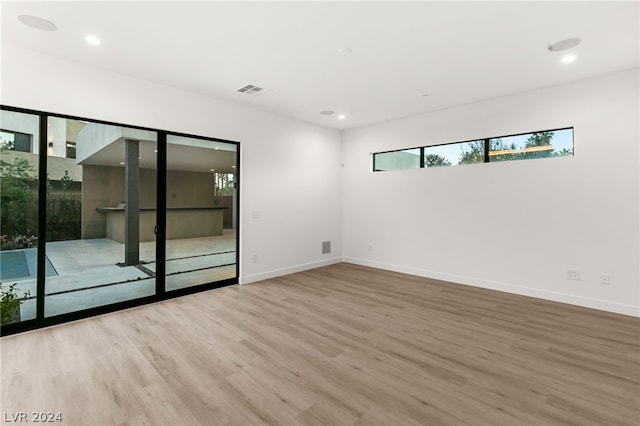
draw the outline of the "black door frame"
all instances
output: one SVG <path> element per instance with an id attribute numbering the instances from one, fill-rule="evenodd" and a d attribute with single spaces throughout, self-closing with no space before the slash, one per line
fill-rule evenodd
<path id="1" fill-rule="evenodd" d="M 182 133 L 69 115 L 48 112 L 10 106 L 0 105 L 0 111 L 5 111 L 28 114 L 39 117 L 38 190 L 38 230 L 36 292 L 36 318 L 1 326 L 0 335 L 4 336 L 25 331 L 77 320 L 169 299 L 181 296 L 239 283 L 240 267 L 240 153 L 240 142 L 222 139 Z M 155 132 L 157 136 L 157 150 L 156 221 L 157 225 L 156 246 L 156 290 L 154 295 L 48 317 L 45 316 L 45 302 L 46 231 L 47 145 L 47 126 L 49 117 L 87 121 L 95 123 Z M 166 268 L 166 241 L 165 237 L 166 220 L 167 135 L 171 135 L 236 145 L 236 168 L 234 186 L 238 189 L 233 210 L 236 226 L 236 272 L 234 278 L 202 284 L 166 292 L 165 288 Z"/>

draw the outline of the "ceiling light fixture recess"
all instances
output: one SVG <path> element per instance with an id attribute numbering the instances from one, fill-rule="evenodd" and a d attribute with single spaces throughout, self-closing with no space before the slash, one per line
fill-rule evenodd
<path id="1" fill-rule="evenodd" d="M 572 54 L 566 54 L 561 60 L 562 63 L 568 64 L 574 62 L 576 58 L 576 56 Z"/>
<path id="2" fill-rule="evenodd" d="M 85 41 L 90 44 L 93 45 L 100 45 L 101 43 L 101 41 L 97 36 L 93 35 L 88 35 L 85 37 Z"/>
<path id="3" fill-rule="evenodd" d="M 343 114 L 339 114 L 337 118 L 340 120 L 345 120 L 346 118 L 347 117 Z"/>
<path id="4" fill-rule="evenodd" d="M 347 47 L 343 47 L 338 50 L 338 53 L 341 55 L 349 55 L 353 53 L 352 49 Z"/>
<path id="5" fill-rule="evenodd" d="M 334 114 L 334 111 L 330 110 L 322 110 L 324 111 L 320 111 L 320 114 L 325 116 L 329 116 Z"/>
<path id="6" fill-rule="evenodd" d="M 549 51 L 553 52 L 557 52 L 567 50 L 575 47 L 580 44 L 581 40 L 578 38 L 569 38 L 557 42 L 552 44 L 547 47 Z"/>
<path id="7" fill-rule="evenodd" d="M 44 31 L 53 31 L 57 30 L 57 26 L 52 22 L 46 19 L 40 17 L 29 15 L 18 15 L 18 20 L 24 24 L 32 28 Z"/>

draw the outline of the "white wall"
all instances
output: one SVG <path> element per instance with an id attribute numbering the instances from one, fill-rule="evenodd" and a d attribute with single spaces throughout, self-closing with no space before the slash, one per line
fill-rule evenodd
<path id="1" fill-rule="evenodd" d="M 639 232 L 639 73 L 637 69 L 601 77 L 347 131 L 343 135 L 343 252 L 346 261 L 425 276 L 633 315 L 640 316 Z M 381 151 L 557 128 L 574 126 L 575 157 L 425 169 L 371 173 L 371 153 Z M 568 268 L 580 269 L 581 281 L 568 281 L 565 276 Z M 610 273 L 611 284 L 607 286 L 600 283 L 601 273 Z"/>
<path id="2" fill-rule="evenodd" d="M 323 128 L 170 87 L 42 55 L 17 48 L 2 46 L 1 104 L 115 122 L 237 141 L 241 142 L 241 219 L 241 282 L 247 282 L 338 261 L 341 255 L 341 176 L 340 171 L 341 141 L 339 132 Z M 332 254 L 321 255 L 321 241 L 332 240 Z M 258 255 L 258 263 L 252 263 L 254 253 Z"/>

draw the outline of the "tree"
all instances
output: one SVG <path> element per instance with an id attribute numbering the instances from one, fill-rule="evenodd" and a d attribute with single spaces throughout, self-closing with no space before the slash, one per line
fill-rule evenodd
<path id="1" fill-rule="evenodd" d="M 484 162 L 484 140 L 478 140 L 466 144 L 468 151 L 462 145 L 461 151 L 461 155 L 458 164 L 469 164 L 480 163 Z"/>
<path id="2" fill-rule="evenodd" d="M 524 158 L 523 153 L 518 151 L 515 143 L 508 144 L 501 139 L 503 138 L 493 138 L 489 140 L 490 162 L 509 161 L 516 160 Z M 463 144 L 462 151 L 459 162 L 459 164 L 471 164 L 484 162 L 485 140 L 479 140 Z"/>
<path id="3" fill-rule="evenodd" d="M 70 176 L 67 169 L 59 182 L 62 190 L 62 194 L 52 194 L 53 186 L 47 177 L 47 241 L 58 241 L 75 240 L 81 238 L 81 201 L 76 198 L 71 194 L 70 189 L 73 180 Z"/>
<path id="4" fill-rule="evenodd" d="M 432 167 L 451 166 L 451 162 L 444 157 L 441 156 L 436 154 L 427 154 L 425 157 L 425 167 Z"/>
<path id="5" fill-rule="evenodd" d="M 541 132 L 537 133 L 533 133 L 526 141 L 525 147 L 544 146 L 551 145 L 551 141 L 553 138 L 553 132 Z"/>
<path id="6" fill-rule="evenodd" d="M 0 157 L 0 206 L 1 234 L 8 240 L 12 240 L 19 236 L 27 236 L 37 234 L 37 197 L 35 192 L 29 187 L 29 183 L 35 180 L 34 175 L 34 170 L 29 161 L 23 158 L 14 158 L 11 164 Z M 8 147 L 4 146 L 0 149 L 1 154 L 6 151 Z"/>
<path id="7" fill-rule="evenodd" d="M 553 156 L 569 156 L 573 155 L 573 150 L 571 149 L 563 148 L 563 149 L 559 151 L 555 151 L 553 154 Z"/>
<path id="8" fill-rule="evenodd" d="M 545 158 L 553 156 L 553 148 L 551 144 L 553 137 L 553 132 L 540 132 L 538 133 L 534 133 L 529 137 L 525 143 L 525 151 L 527 148 L 531 148 L 535 149 L 529 152 L 525 152 L 523 156 L 524 159 L 541 158 Z M 538 150 L 534 150 L 537 148 L 542 148 Z"/>
<path id="9" fill-rule="evenodd" d="M 233 174 L 221 173 L 214 173 L 214 205 L 217 206 L 221 203 L 221 196 L 229 195 L 233 195 Z"/>
<path id="10" fill-rule="evenodd" d="M 511 161 L 521 159 L 521 153 L 517 151 L 515 143 L 508 144 L 504 142 L 501 138 L 494 138 L 496 139 L 491 139 L 489 143 L 491 156 L 490 157 L 490 162 Z"/>

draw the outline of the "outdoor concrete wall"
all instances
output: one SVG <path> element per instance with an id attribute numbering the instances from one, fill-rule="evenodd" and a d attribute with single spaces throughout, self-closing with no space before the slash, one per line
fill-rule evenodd
<path id="1" fill-rule="evenodd" d="M 82 167 L 76 164 L 75 159 L 49 156 L 47 163 L 47 174 L 50 180 L 60 180 L 65 175 L 65 171 L 67 171 L 72 180 L 76 182 L 81 182 L 83 179 L 83 171 Z"/>
<path id="2" fill-rule="evenodd" d="M 210 207 L 214 206 L 214 180 L 213 173 L 203 173 L 180 171 L 167 171 L 167 208 L 180 207 Z"/>
<path id="3" fill-rule="evenodd" d="M 74 181 L 78 182 L 82 181 L 82 167 L 76 165 L 75 160 L 67 158 L 49 156 L 47 162 L 47 173 L 50 180 L 60 180 L 64 175 L 67 170 L 69 175 Z M 38 154 L 13 151 L 7 151 L 2 154 L 3 160 L 12 163 L 15 158 L 20 158 L 25 159 L 30 163 L 32 168 L 31 175 L 35 178 L 39 177 L 38 160 Z"/>
<path id="4" fill-rule="evenodd" d="M 97 207 L 114 207 L 125 200 L 125 179 L 124 168 L 120 167 L 90 166 L 83 166 L 84 173 L 82 207 L 82 238 L 106 238 L 106 213 L 95 212 Z M 141 169 L 140 174 L 140 182 L 141 188 L 155 188 L 155 171 Z M 140 194 L 140 207 L 155 207 L 155 192 L 141 189 Z"/>
<path id="5" fill-rule="evenodd" d="M 233 228 L 233 219 L 232 215 L 233 205 L 233 196 L 221 196 L 219 202 L 218 206 L 223 207 L 227 207 L 223 212 L 223 224 L 224 228 Z"/>
<path id="6" fill-rule="evenodd" d="M 125 176 L 123 167 L 89 166 L 83 166 L 84 172 L 82 210 L 82 238 L 106 238 L 106 213 L 95 212 L 97 207 L 114 207 L 123 202 L 125 194 Z M 179 171 L 168 171 L 167 176 L 167 207 L 213 207 L 213 174 Z M 140 169 L 140 208 L 156 208 L 156 187 L 157 183 L 155 170 Z"/>
<path id="7" fill-rule="evenodd" d="M 106 214 L 95 211 L 97 207 L 114 207 L 120 202 L 124 202 L 124 172 L 122 168 L 94 166 L 83 166 L 84 178 L 82 195 L 82 229 L 81 236 L 83 239 L 100 238 L 106 238 Z M 90 191 L 86 188 L 94 188 Z"/>
<path id="8" fill-rule="evenodd" d="M 223 211 L 216 208 L 200 208 L 190 209 L 180 208 L 178 209 L 167 209 L 166 216 L 166 240 L 177 239 L 194 238 L 223 235 Z M 125 213 L 124 209 L 103 209 L 106 216 L 106 237 L 122 244 L 126 244 L 126 234 Z M 139 216 L 139 242 L 156 241 L 156 236 L 154 230 L 156 223 L 156 210 L 141 210 Z"/>

